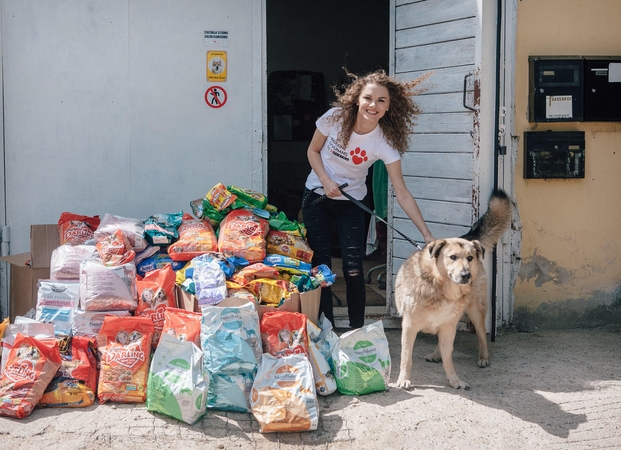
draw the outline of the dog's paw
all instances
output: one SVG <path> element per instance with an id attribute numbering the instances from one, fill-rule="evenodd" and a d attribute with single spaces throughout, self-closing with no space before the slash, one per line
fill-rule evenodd
<path id="1" fill-rule="evenodd" d="M 482 358 L 478 359 L 478 367 L 483 368 L 485 368 L 489 366 L 490 364 L 489 358 Z"/>
<path id="2" fill-rule="evenodd" d="M 441 356 L 437 353 L 435 352 L 426 356 L 425 357 L 425 361 L 429 362 L 440 363 L 442 360 Z"/>
<path id="3" fill-rule="evenodd" d="M 469 384 L 457 378 L 455 379 L 449 379 L 449 383 L 453 388 L 458 389 L 468 390 L 470 389 Z"/>
<path id="4" fill-rule="evenodd" d="M 411 381 L 407 379 L 403 379 L 399 378 L 396 384 L 397 387 L 403 389 L 407 390 L 411 388 Z"/>

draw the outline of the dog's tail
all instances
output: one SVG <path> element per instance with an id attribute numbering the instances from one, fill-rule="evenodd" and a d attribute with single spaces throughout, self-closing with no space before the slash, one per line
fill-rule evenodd
<path id="1" fill-rule="evenodd" d="M 513 204 L 506 192 L 500 189 L 495 189 L 491 195 L 488 204 L 488 208 L 484 215 L 473 225 L 470 231 L 461 237 L 468 240 L 478 240 L 485 250 L 491 250 L 511 223 Z"/>

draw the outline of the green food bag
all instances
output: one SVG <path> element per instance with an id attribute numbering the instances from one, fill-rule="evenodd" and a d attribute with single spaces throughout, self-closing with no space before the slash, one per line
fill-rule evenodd
<path id="1" fill-rule="evenodd" d="M 388 344 L 384 331 L 382 322 L 378 321 L 364 327 L 344 333 L 339 339 L 338 344 L 334 349 L 332 355 L 333 370 L 335 374 L 338 391 L 345 395 L 362 395 L 374 392 L 387 390 L 391 371 L 391 362 Z"/>
<path id="2" fill-rule="evenodd" d="M 205 414 L 209 382 L 209 378 L 204 375 L 202 351 L 192 342 L 181 341 L 167 334 L 163 334 L 152 359 L 148 380 L 146 404 L 148 411 L 161 413 L 190 424 L 197 422 Z"/>

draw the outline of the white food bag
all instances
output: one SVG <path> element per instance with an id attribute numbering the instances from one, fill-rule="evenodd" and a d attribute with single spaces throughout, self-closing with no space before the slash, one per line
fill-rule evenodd
<path id="1" fill-rule="evenodd" d="M 147 386 L 146 406 L 148 411 L 161 413 L 175 418 L 189 424 L 194 424 L 205 414 L 207 397 L 209 385 L 209 379 L 204 373 L 202 351 L 192 342 L 179 340 L 167 334 L 163 334 L 151 361 Z"/>

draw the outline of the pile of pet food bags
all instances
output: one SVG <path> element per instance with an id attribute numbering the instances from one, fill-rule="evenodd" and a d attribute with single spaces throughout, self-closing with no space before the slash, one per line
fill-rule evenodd
<path id="1" fill-rule="evenodd" d="M 253 413 L 262 432 L 316 430 L 319 417 L 317 395 L 343 394 L 358 395 L 387 389 L 390 372 L 390 356 L 381 321 L 337 336 L 323 314 L 315 324 L 300 312 L 278 308 L 297 294 L 332 284 L 335 276 L 326 266 L 311 267 L 312 250 L 307 246 L 304 226 L 288 219 L 259 192 L 218 183 L 201 199 L 190 202 L 192 213 L 156 214 L 144 220 L 106 214 L 101 218 L 62 212 L 58 222 L 60 245 L 52 252 L 49 280 L 39 280 L 36 309 L 30 316 L 18 316 L 11 325 L 6 318 L 0 327 L 2 354 L 0 365 L 0 416 L 24 418 L 36 407 L 83 407 L 106 402 L 145 403 L 148 411 L 164 414 L 193 425 L 210 409 Z M 190 295 L 196 306 L 186 308 L 177 301 L 181 294 Z"/>

